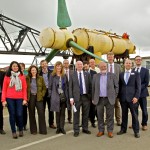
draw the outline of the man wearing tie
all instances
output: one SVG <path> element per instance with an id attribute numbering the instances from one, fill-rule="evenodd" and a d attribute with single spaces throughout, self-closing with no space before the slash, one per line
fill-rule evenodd
<path id="1" fill-rule="evenodd" d="M 116 74 L 118 82 L 119 82 L 119 75 L 121 72 L 121 68 L 119 64 L 114 63 L 114 56 L 113 52 L 109 52 L 107 55 L 108 65 L 107 63 L 107 68 L 108 72 L 110 72 Z M 118 126 L 121 126 L 121 108 L 119 100 L 119 98 L 116 98 L 115 107 L 115 118 Z"/>
<path id="2" fill-rule="evenodd" d="M 74 71 L 69 69 L 69 62 L 66 58 L 63 62 L 64 70 L 67 77 L 69 83 L 69 80 Z M 70 106 L 70 102 L 67 107 L 68 111 L 68 123 L 71 124 L 72 124 L 72 107 Z"/>
<path id="3" fill-rule="evenodd" d="M 89 115 L 89 116 L 91 123 L 92 127 L 95 128 L 96 128 L 95 121 L 95 117 L 97 113 L 96 112 L 96 106 L 92 103 L 92 99 L 91 101 Z M 97 72 L 93 70 L 90 69 L 89 66 L 88 62 L 86 61 L 84 62 L 83 63 L 84 66 L 83 67 L 85 72 L 86 72 L 90 73 L 91 77 L 91 82 L 92 80 L 94 75 L 98 73 Z"/>
<path id="4" fill-rule="evenodd" d="M 141 92 L 140 97 L 138 101 L 142 111 L 142 123 L 141 121 L 142 129 L 143 131 L 147 130 L 148 113 L 147 108 L 147 98 L 145 97 L 149 96 L 148 90 L 147 88 L 149 84 L 149 70 L 143 67 L 141 67 L 142 62 L 142 58 L 140 56 L 136 56 L 135 58 L 135 62 L 136 66 L 133 70 L 138 72 L 140 74 L 141 82 Z M 138 115 L 138 110 L 137 113 Z"/>
<path id="5" fill-rule="evenodd" d="M 138 106 L 138 100 L 140 96 L 141 86 L 141 80 L 139 75 L 140 74 L 131 70 L 132 65 L 132 61 L 130 59 L 126 59 L 124 64 L 125 70 L 125 72 L 120 73 L 119 80 L 119 96 L 122 109 L 122 119 L 121 130 L 116 134 L 121 135 L 125 133 L 126 133 L 127 129 L 128 117 L 128 109 L 129 107 L 132 117 L 132 125 L 135 137 L 138 138 L 140 137 L 139 130 L 139 124 L 137 112 Z"/>
<path id="6" fill-rule="evenodd" d="M 79 126 L 80 110 L 81 105 L 82 107 L 82 132 L 87 134 L 91 134 L 91 133 L 88 129 L 88 119 L 90 106 L 91 92 L 91 78 L 89 73 L 83 71 L 83 64 L 81 61 L 77 61 L 76 64 L 76 70 L 72 75 L 70 78 L 69 83 L 69 90 L 70 104 L 75 106 L 77 110 L 78 111 L 74 112 L 73 128 L 74 130 L 74 137 L 78 137 L 79 135 L 80 130 Z"/>
<path id="7" fill-rule="evenodd" d="M 92 85 L 92 101 L 94 105 L 95 103 L 97 110 L 98 122 L 98 126 L 99 132 L 97 133 L 97 137 L 104 135 L 105 126 L 104 123 L 104 108 L 106 108 L 107 129 L 108 133 L 108 137 L 112 138 L 113 137 L 114 119 L 114 106 L 116 98 L 118 94 L 119 87 L 117 78 L 115 74 L 108 72 L 107 71 L 107 65 L 105 62 L 101 62 L 99 65 L 100 71 L 101 72 L 95 75 L 94 74 Z"/>

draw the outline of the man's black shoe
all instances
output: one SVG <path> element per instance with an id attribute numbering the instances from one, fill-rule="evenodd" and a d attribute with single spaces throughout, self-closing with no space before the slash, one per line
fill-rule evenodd
<path id="1" fill-rule="evenodd" d="M 66 131 L 64 129 L 60 129 L 60 131 L 62 134 L 66 134 Z"/>
<path id="2" fill-rule="evenodd" d="M 23 127 L 24 131 L 28 131 L 27 130 L 26 126 Z"/>
<path id="3" fill-rule="evenodd" d="M 84 130 L 83 128 L 82 132 L 87 134 L 91 134 L 91 131 L 87 130 Z"/>
<path id="4" fill-rule="evenodd" d="M 95 123 L 92 123 L 92 127 L 95 128 L 96 128 L 96 127 Z"/>
<path id="5" fill-rule="evenodd" d="M 118 133 L 117 131 L 117 135 L 121 135 L 127 133 L 125 131 L 120 130 Z"/>
<path id="6" fill-rule="evenodd" d="M 74 137 L 78 137 L 79 136 L 79 132 L 74 132 Z"/>
<path id="7" fill-rule="evenodd" d="M 72 121 L 70 120 L 67 121 L 69 122 L 67 123 L 72 124 Z"/>
<path id="8" fill-rule="evenodd" d="M 2 128 L 0 131 L 0 134 L 6 134 L 6 133 Z"/>
<path id="9" fill-rule="evenodd" d="M 59 134 L 61 132 L 60 129 L 57 129 L 56 132 L 56 134 Z"/>
<path id="10" fill-rule="evenodd" d="M 140 138 L 140 134 L 138 133 L 136 133 L 134 134 L 135 138 Z"/>

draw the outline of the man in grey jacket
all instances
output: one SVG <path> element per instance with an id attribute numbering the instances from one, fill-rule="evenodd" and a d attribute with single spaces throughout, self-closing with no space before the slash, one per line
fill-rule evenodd
<path id="1" fill-rule="evenodd" d="M 81 61 L 77 61 L 76 64 L 76 69 L 70 78 L 69 83 L 69 90 L 70 104 L 74 107 L 76 107 L 77 111 L 75 112 L 74 110 L 74 118 L 73 123 L 74 133 L 74 137 L 80 136 L 79 135 L 79 131 L 80 131 L 79 127 L 80 109 L 81 105 L 82 107 L 82 132 L 87 134 L 91 134 L 91 133 L 88 129 L 88 119 L 90 106 L 91 94 L 91 78 L 89 73 L 83 71 L 83 64 Z"/>
<path id="2" fill-rule="evenodd" d="M 113 73 L 107 72 L 107 64 L 104 62 L 99 63 L 100 73 L 94 75 L 92 85 L 92 100 L 93 104 L 95 104 L 97 108 L 98 123 L 98 127 L 99 131 L 97 134 L 97 137 L 104 135 L 105 126 L 104 125 L 104 106 L 106 109 L 107 129 L 108 133 L 108 137 L 112 138 L 113 137 L 114 119 L 114 106 L 116 98 L 117 97 L 119 88 L 118 87 L 118 81 L 116 75 Z"/>
<path id="3" fill-rule="evenodd" d="M 108 54 L 107 52 L 107 58 L 108 62 L 107 67 L 108 72 L 110 72 L 116 74 L 118 81 L 119 84 L 119 75 L 121 72 L 121 66 L 119 64 L 115 63 L 114 62 L 114 53 L 113 52 L 109 52 Z M 119 100 L 119 99 L 117 96 L 114 107 L 115 109 L 115 118 L 118 126 L 121 126 L 121 108 Z"/>

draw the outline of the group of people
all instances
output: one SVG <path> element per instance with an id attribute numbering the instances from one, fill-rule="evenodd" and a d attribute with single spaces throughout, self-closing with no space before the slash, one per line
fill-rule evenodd
<path id="1" fill-rule="evenodd" d="M 148 113 L 147 110 L 147 101 L 146 97 L 148 96 L 149 72 L 146 68 L 142 67 L 142 59 L 139 55 L 135 57 L 136 68 L 132 68 L 132 62 L 130 59 L 126 59 L 124 63 L 124 70 L 123 72 L 119 64 L 114 63 L 114 55 L 111 51 L 107 55 L 108 63 L 102 62 L 96 67 L 94 59 L 90 59 L 89 62 L 76 61 L 75 70 L 69 69 L 69 62 L 67 59 L 62 62 L 58 61 L 56 62 L 52 71 L 48 69 L 48 64 L 46 60 L 42 60 L 40 64 L 40 70 L 37 66 L 31 65 L 28 70 L 27 74 L 23 73 L 23 70 L 18 62 L 14 61 L 10 64 L 9 68 L 6 73 L 0 72 L 0 91 L 1 95 L 0 116 L 0 133 L 5 134 L 3 127 L 3 106 L 7 105 L 9 113 L 9 119 L 13 138 L 18 138 L 16 131 L 16 125 L 19 132 L 19 136 L 23 137 L 23 130 L 26 130 L 27 114 L 27 108 L 28 106 L 29 118 L 30 134 L 37 134 L 37 127 L 35 113 L 35 108 L 37 109 L 39 126 L 39 134 L 47 134 L 45 115 L 46 103 L 48 107 L 48 123 L 50 128 L 56 129 L 56 134 L 63 133 L 61 134 L 66 134 L 65 127 L 65 111 L 67 107 L 68 122 L 72 125 L 72 115 L 73 117 L 73 123 L 74 137 L 78 137 L 80 132 L 80 124 L 82 127 L 82 132 L 86 134 L 91 134 L 88 128 L 88 121 L 90 120 L 92 127 L 96 128 L 95 120 L 98 119 L 98 130 L 97 137 L 101 137 L 105 132 L 105 125 L 107 125 L 108 138 L 113 138 L 114 120 L 114 113 L 115 115 L 117 125 L 121 127 L 120 131 L 116 134 L 121 135 L 127 132 L 128 114 L 128 110 L 129 108 L 132 116 L 132 126 L 135 138 L 139 138 L 140 136 L 139 132 L 140 128 L 138 117 L 138 108 L 140 104 L 142 112 L 142 130 L 147 130 Z M 56 112 L 56 128 L 54 124 L 54 112 Z M 81 109 L 83 113 L 79 113 Z M 80 122 L 80 116 L 82 117 Z"/>

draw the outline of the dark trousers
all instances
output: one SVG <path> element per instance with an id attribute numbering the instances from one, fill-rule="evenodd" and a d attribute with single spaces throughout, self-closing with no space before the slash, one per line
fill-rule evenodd
<path id="1" fill-rule="evenodd" d="M 23 126 L 26 127 L 27 123 L 28 116 L 27 111 L 27 106 L 25 105 L 23 105 Z"/>
<path id="2" fill-rule="evenodd" d="M 72 107 L 70 108 L 71 110 L 68 110 L 68 121 L 70 122 L 72 119 Z"/>
<path id="3" fill-rule="evenodd" d="M 139 102 L 140 107 L 142 111 L 142 120 L 141 125 L 143 126 L 147 126 L 148 116 L 147 105 L 147 101 L 146 97 L 142 97 L 144 98 L 139 98 L 138 102 Z M 138 108 L 137 110 L 137 115 L 138 113 Z"/>
<path id="4" fill-rule="evenodd" d="M 96 107 L 91 101 L 90 107 L 89 116 L 89 117 L 92 124 L 96 123 L 95 122 L 95 118 L 97 114 Z"/>
<path id="5" fill-rule="evenodd" d="M 114 105 L 111 105 L 107 97 L 105 98 L 99 98 L 99 101 L 96 107 L 97 107 L 98 124 L 98 126 L 99 132 L 103 132 L 105 131 L 104 118 L 104 108 L 106 108 L 106 113 L 107 127 L 107 131 L 109 132 L 113 132 L 114 126 Z"/>
<path id="6" fill-rule="evenodd" d="M 74 116 L 73 123 L 74 132 L 78 132 L 80 131 L 79 126 L 80 112 L 80 108 L 82 105 L 82 129 L 84 130 L 88 130 L 88 121 L 90 106 L 90 100 L 89 100 L 87 95 L 81 95 L 80 98 L 80 100 L 75 102 L 75 106 L 77 110 L 77 112 L 74 112 Z"/>
<path id="7" fill-rule="evenodd" d="M 29 111 L 29 116 L 30 130 L 31 134 L 37 133 L 37 127 L 35 113 L 35 107 L 37 110 L 38 116 L 39 132 L 41 134 L 46 134 L 47 132 L 45 119 L 45 115 L 44 110 L 43 101 L 37 101 L 36 95 L 31 95 L 30 98 L 28 107 Z"/>
<path id="8" fill-rule="evenodd" d="M 60 112 L 56 112 L 56 119 L 57 129 L 64 129 L 65 121 L 65 113 L 66 103 L 62 103 L 61 105 L 60 103 Z"/>
<path id="9" fill-rule="evenodd" d="M 22 131 L 23 129 L 23 106 L 22 104 L 23 100 L 21 99 L 15 99 L 7 98 L 6 100 L 7 102 L 9 114 L 9 119 L 12 132 L 13 133 L 17 132 L 16 131 L 16 117 L 18 121 L 18 125 L 19 131 Z"/>
<path id="10" fill-rule="evenodd" d="M 48 96 L 48 88 L 46 92 L 46 93 L 43 99 L 44 109 L 45 112 L 46 106 L 47 103 L 48 111 L 48 120 L 49 126 L 52 125 L 53 125 L 54 121 L 54 112 L 52 111 L 50 111 L 51 103 L 50 102 L 50 98 Z"/>
<path id="11" fill-rule="evenodd" d="M 1 100 L 1 93 L 0 95 L 0 130 L 3 130 L 3 108 Z"/>
<path id="12" fill-rule="evenodd" d="M 129 107 L 132 117 L 132 125 L 134 133 L 139 133 L 139 124 L 137 112 L 138 107 L 138 103 L 133 104 L 133 102 L 129 102 L 125 101 L 126 102 L 121 102 L 122 112 L 122 119 L 121 130 L 125 132 L 126 132 L 127 128 L 128 120 L 128 109 Z"/>

